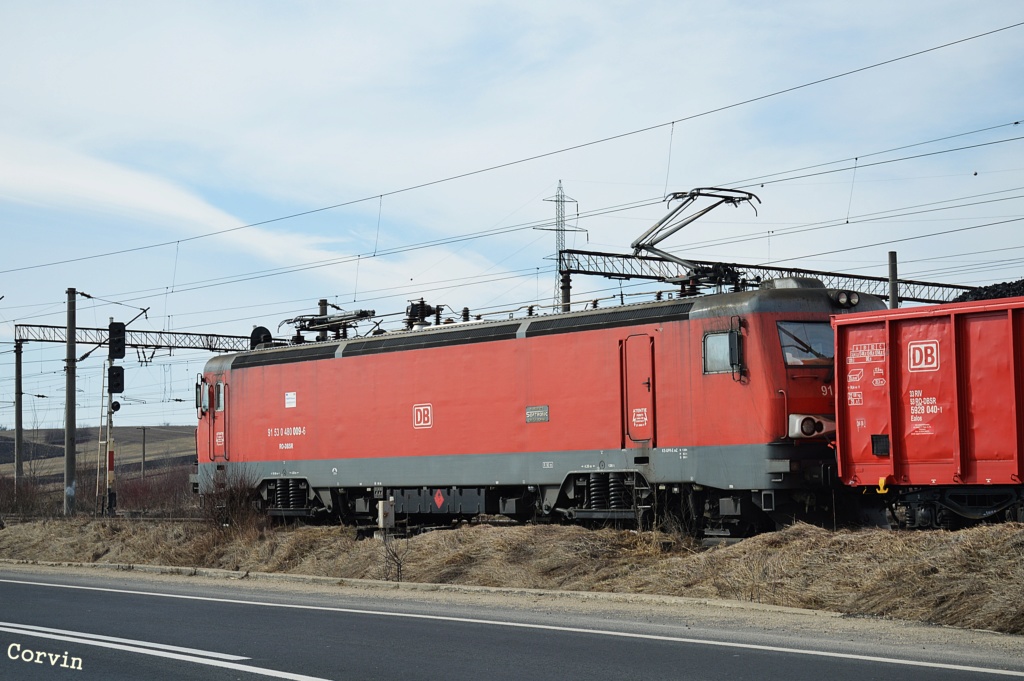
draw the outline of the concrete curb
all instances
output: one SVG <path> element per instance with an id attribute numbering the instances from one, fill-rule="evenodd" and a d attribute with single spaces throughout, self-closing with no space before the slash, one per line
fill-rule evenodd
<path id="1" fill-rule="evenodd" d="M 294 583 L 347 588 L 368 591 L 392 591 L 539 597 L 543 598 L 615 603 L 638 603 L 667 606 L 676 605 L 783 613 L 816 617 L 837 618 L 845 617 L 842 613 L 732 600 L 614 592 L 585 592 L 503 587 L 405 582 L 390 582 L 375 580 L 342 578 L 282 573 L 269 573 L 208 568 L 106 563 L 49 562 L 0 558 L 0 565 L 22 565 L 61 568 L 89 569 L 177 576 L 194 576 L 230 580 L 245 580 Z"/>

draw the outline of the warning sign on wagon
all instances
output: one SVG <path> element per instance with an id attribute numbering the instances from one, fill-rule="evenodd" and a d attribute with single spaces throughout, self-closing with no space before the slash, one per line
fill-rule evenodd
<path id="1" fill-rule="evenodd" d="M 886 357 L 886 343 L 876 343 L 854 344 L 850 346 L 848 359 L 848 364 L 877 363 L 884 362 Z"/>

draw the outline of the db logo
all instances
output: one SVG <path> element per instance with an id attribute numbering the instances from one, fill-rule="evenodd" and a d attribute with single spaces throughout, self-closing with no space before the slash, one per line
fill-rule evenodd
<path id="1" fill-rule="evenodd" d="M 432 404 L 418 404 L 413 406 L 413 423 L 415 429 L 432 428 Z"/>
<path id="2" fill-rule="evenodd" d="M 932 340 L 926 341 L 913 341 L 908 344 L 909 366 L 909 371 L 914 372 L 938 371 L 939 367 L 939 346 L 938 341 Z"/>

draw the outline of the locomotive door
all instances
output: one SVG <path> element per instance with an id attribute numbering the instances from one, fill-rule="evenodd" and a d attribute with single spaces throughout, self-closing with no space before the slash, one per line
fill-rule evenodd
<path id="1" fill-rule="evenodd" d="M 655 446 L 655 384 L 653 350 L 654 338 L 645 334 L 638 334 L 627 337 L 621 345 L 623 396 L 624 400 L 624 441 L 627 448 L 646 446 Z"/>
<path id="2" fill-rule="evenodd" d="M 227 439 L 228 412 L 227 403 L 227 384 L 222 380 L 218 380 L 213 386 L 214 397 L 213 402 L 213 408 L 210 412 L 210 430 L 212 459 L 228 460 Z"/>

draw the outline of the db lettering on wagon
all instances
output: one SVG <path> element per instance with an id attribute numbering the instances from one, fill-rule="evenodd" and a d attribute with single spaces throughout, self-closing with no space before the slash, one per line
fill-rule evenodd
<path id="1" fill-rule="evenodd" d="M 432 404 L 427 403 L 413 405 L 413 426 L 417 429 L 421 429 L 432 428 L 433 422 Z"/>
<path id="2" fill-rule="evenodd" d="M 927 340 L 925 341 L 913 341 L 908 344 L 908 369 L 912 372 L 927 372 L 938 371 L 940 366 L 939 351 L 939 343 L 935 340 Z"/>

